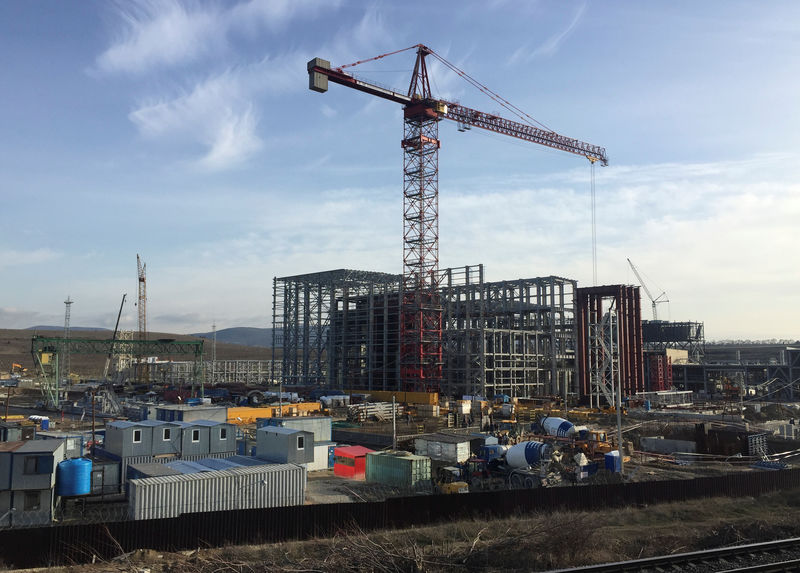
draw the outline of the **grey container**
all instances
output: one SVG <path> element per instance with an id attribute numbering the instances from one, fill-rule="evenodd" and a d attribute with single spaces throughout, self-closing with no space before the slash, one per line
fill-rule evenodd
<path id="1" fill-rule="evenodd" d="M 311 432 L 279 427 L 268 426 L 257 429 L 257 457 L 277 463 L 295 463 L 299 464 L 314 463 L 314 437 Z"/>
<path id="2" fill-rule="evenodd" d="M 332 417 L 310 416 L 308 417 L 289 417 L 259 418 L 256 420 L 257 428 L 275 426 L 306 431 L 314 433 L 314 442 L 330 442 L 332 438 Z"/>
<path id="3" fill-rule="evenodd" d="M 407 452 L 375 452 L 366 454 L 366 481 L 404 488 L 417 488 L 430 484 L 431 472 L 431 461 L 428 457 L 411 454 Z"/>
<path id="4" fill-rule="evenodd" d="M 201 473 L 130 480 L 128 488 L 129 518 L 137 520 L 170 518 L 186 513 L 192 513 L 265 508 L 301 505 L 305 502 L 306 470 L 301 466 L 286 464 L 275 464 Z"/>

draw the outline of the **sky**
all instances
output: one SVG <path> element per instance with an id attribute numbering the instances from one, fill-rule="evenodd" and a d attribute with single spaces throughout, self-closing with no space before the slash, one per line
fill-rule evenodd
<path id="1" fill-rule="evenodd" d="M 137 253 L 146 262 L 148 330 L 189 334 L 238 326 L 271 327 L 273 278 L 340 268 L 402 272 L 402 107 L 332 83 L 326 94 L 309 91 L 305 62 L 319 56 L 339 66 L 422 43 L 553 131 L 607 148 L 610 164 L 596 169 L 597 284 L 639 284 L 626 259 L 634 262 L 654 298 L 666 292 L 659 319 L 705 322 L 706 339 L 799 339 L 800 331 L 800 3 L 792 1 L 467 1 L 451 3 L 332 0 L 199 1 L 179 0 L 84 1 L 9 0 L 0 3 L 0 303 L 0 329 L 64 324 L 65 298 L 71 297 L 71 326 L 113 327 L 123 292 L 128 294 L 120 328 L 137 328 Z M 558 275 L 592 286 L 590 163 L 585 158 L 477 129 L 460 133 L 455 122 L 440 123 L 440 267 L 484 264 L 487 281 Z M 487 112 L 510 115 L 451 71 L 431 61 L 431 87 L 436 96 Z M 349 68 L 364 79 L 406 91 L 416 55 L 412 50 Z M 643 319 L 651 318 L 650 302 L 643 293 Z"/>

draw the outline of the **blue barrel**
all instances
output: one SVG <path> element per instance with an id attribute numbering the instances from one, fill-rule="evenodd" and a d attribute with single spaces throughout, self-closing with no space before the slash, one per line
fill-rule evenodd
<path id="1" fill-rule="evenodd" d="M 41 431 L 45 431 L 49 430 L 49 418 L 43 418 L 40 423 L 41 423 Z"/>
<path id="2" fill-rule="evenodd" d="M 64 497 L 87 495 L 91 492 L 92 461 L 85 458 L 77 458 L 64 461 L 58 464 L 56 484 L 56 491 L 57 495 Z"/>

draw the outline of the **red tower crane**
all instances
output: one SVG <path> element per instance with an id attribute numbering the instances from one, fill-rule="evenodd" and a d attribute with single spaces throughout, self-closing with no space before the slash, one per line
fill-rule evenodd
<path id="1" fill-rule="evenodd" d="M 438 122 L 442 119 L 457 121 L 461 132 L 473 126 L 583 156 L 594 162 L 599 161 L 606 166 L 608 161 L 604 148 L 563 136 L 551 131 L 479 111 L 432 96 L 425 57 L 432 56 L 526 122 L 535 120 L 494 93 L 424 45 L 418 45 L 335 68 L 326 60 L 315 58 L 307 63 L 310 89 L 321 93 L 327 92 L 329 81 L 404 105 L 404 134 L 401 143 L 404 155 L 404 237 L 401 306 L 400 372 L 401 382 L 406 390 L 423 390 L 438 389 L 442 375 L 442 308 L 439 300 L 438 219 Z M 409 87 L 405 94 L 360 80 L 343 69 L 415 48 L 417 55 Z"/>

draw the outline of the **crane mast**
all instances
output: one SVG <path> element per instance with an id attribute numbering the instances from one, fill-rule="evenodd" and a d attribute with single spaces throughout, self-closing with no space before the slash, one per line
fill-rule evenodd
<path id="1" fill-rule="evenodd" d="M 138 300 L 137 304 L 138 310 L 138 340 L 143 341 L 147 341 L 146 308 L 146 303 L 147 299 L 146 292 L 146 264 L 142 262 L 140 257 L 137 253 L 138 296 Z M 144 363 L 144 356 L 140 354 L 138 358 L 137 380 L 145 382 L 149 382 L 149 370 Z"/>
<path id="2" fill-rule="evenodd" d="M 401 305 L 400 380 L 405 390 L 438 390 L 442 376 L 442 307 L 439 296 L 438 157 L 439 147 L 438 124 L 443 118 L 458 122 L 460 129 L 473 126 L 583 156 L 594 162 L 608 163 L 605 149 L 543 129 L 465 107 L 455 103 L 433 97 L 425 58 L 432 55 L 464 77 L 469 77 L 423 44 L 332 69 L 329 61 L 317 57 L 308 62 L 309 89 L 321 93 L 327 92 L 328 81 L 404 105 L 404 129 L 402 142 L 404 171 L 403 236 L 403 267 Z M 342 68 L 374 60 L 416 47 L 417 55 L 408 91 L 404 93 L 360 80 Z"/>

